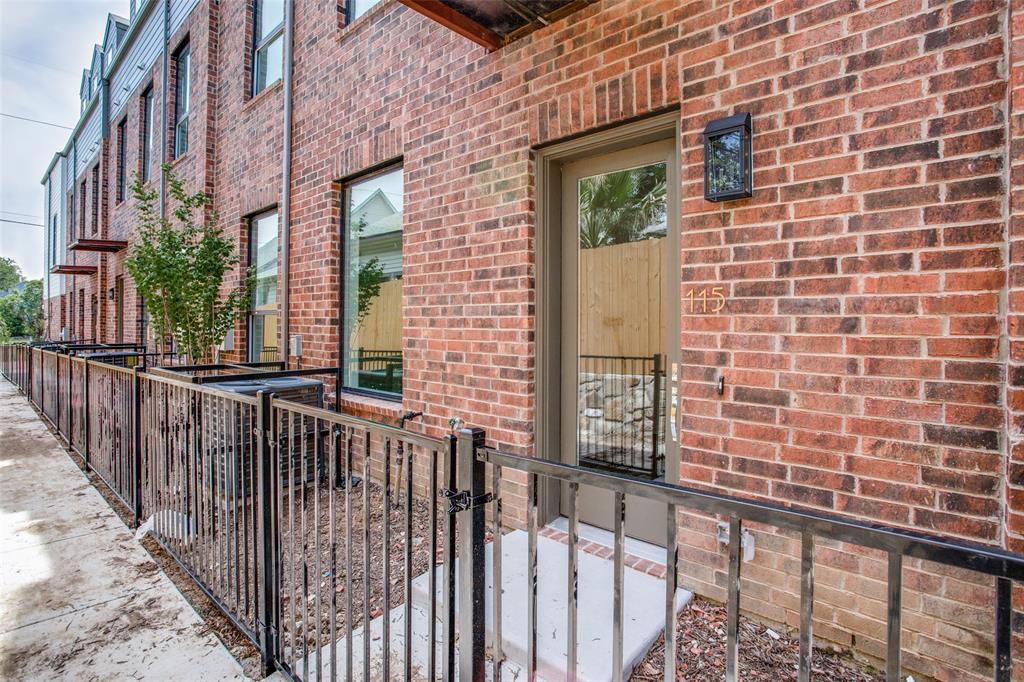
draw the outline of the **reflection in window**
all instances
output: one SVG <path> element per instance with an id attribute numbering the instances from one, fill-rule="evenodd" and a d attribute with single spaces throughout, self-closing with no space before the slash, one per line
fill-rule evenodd
<path id="1" fill-rule="evenodd" d="M 178 158 L 188 151 L 188 116 L 190 104 L 190 57 L 189 46 L 186 44 L 177 51 L 174 58 L 175 71 L 174 128 L 173 157 Z"/>
<path id="2" fill-rule="evenodd" d="M 665 361 L 665 333 L 662 296 L 666 254 L 667 214 L 667 166 L 661 162 L 579 179 L 578 186 L 578 309 L 577 448 L 580 465 L 656 480 L 664 475 Z"/>
<path id="3" fill-rule="evenodd" d="M 382 0 L 349 0 L 348 21 L 351 22 L 366 13 L 371 8 L 380 2 Z"/>
<path id="4" fill-rule="evenodd" d="M 401 396 L 402 382 L 402 312 L 401 287 L 402 263 L 403 170 L 398 168 L 352 184 L 345 188 L 343 343 L 344 387 Z"/>
<path id="5" fill-rule="evenodd" d="M 282 77 L 283 57 L 284 6 L 283 0 L 254 0 L 254 22 L 253 95 L 259 93 Z"/>
<path id="6" fill-rule="evenodd" d="M 277 290 L 279 263 L 278 256 L 278 218 L 276 210 L 253 218 L 250 223 L 250 263 L 255 269 L 256 282 L 252 299 L 249 330 L 249 348 L 248 353 L 250 361 L 274 361 L 280 359 L 279 320 L 277 301 Z"/>

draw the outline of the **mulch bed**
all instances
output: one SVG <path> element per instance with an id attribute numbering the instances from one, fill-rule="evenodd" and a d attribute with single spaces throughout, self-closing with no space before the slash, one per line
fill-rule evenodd
<path id="1" fill-rule="evenodd" d="M 677 680 L 689 682 L 724 679 L 727 613 L 725 607 L 698 598 L 679 614 L 677 622 Z M 777 682 L 796 679 L 799 659 L 799 640 L 744 617 L 740 617 L 739 678 L 747 682 Z M 884 680 L 884 674 L 869 668 L 840 653 L 815 647 L 812 662 L 812 680 L 841 680 L 845 682 L 874 682 Z M 664 638 L 660 637 L 643 661 L 637 665 L 631 678 L 635 682 L 655 682 L 663 679 L 664 657 Z"/>
<path id="2" fill-rule="evenodd" d="M 312 648 L 345 637 L 346 622 L 350 619 L 353 629 L 363 626 L 365 601 L 371 620 L 405 602 L 405 501 L 393 490 L 388 515 L 390 530 L 387 559 L 390 572 L 388 604 L 384 605 L 384 494 L 382 486 L 375 482 L 369 483 L 370 513 L 366 520 L 371 535 L 368 549 L 363 541 L 364 525 L 364 483 L 352 487 L 351 508 L 352 556 L 346 556 L 345 489 L 334 490 L 335 509 L 332 517 L 329 489 L 320 487 L 319 520 L 315 522 L 311 488 L 307 487 L 305 527 L 302 526 L 303 501 L 297 497 L 292 503 L 293 515 L 284 514 L 281 520 L 283 586 L 282 643 L 288 651 L 294 646 L 301 658 L 304 647 Z M 442 561 L 444 512 L 439 508 L 437 518 L 437 555 L 431 557 L 430 528 L 430 501 L 414 495 L 411 516 L 412 558 L 412 579 Z M 352 615 L 348 618 L 345 565 L 351 566 Z M 368 552 L 370 569 L 368 585 L 364 587 L 364 562 Z M 317 628 L 307 627 L 305 623 L 319 624 Z M 332 631 L 331 612 L 335 614 Z"/>

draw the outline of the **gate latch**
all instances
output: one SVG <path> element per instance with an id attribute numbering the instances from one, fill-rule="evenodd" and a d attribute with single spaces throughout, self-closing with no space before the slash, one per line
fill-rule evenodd
<path id="1" fill-rule="evenodd" d="M 453 514 L 471 509 L 488 503 L 493 501 L 493 495 L 490 491 L 479 495 L 471 497 L 469 491 L 465 490 L 457 491 L 459 490 L 441 489 L 440 494 L 448 500 L 447 514 Z"/>

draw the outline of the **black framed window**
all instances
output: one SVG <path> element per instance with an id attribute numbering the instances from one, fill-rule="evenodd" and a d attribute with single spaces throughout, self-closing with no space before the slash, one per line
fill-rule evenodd
<path id="1" fill-rule="evenodd" d="M 127 190 L 127 119 L 123 119 L 118 125 L 117 132 L 118 155 L 117 176 L 117 201 L 122 202 L 126 198 Z"/>
<path id="2" fill-rule="evenodd" d="M 371 8 L 379 3 L 382 0 L 348 0 L 346 7 L 347 7 L 347 22 L 350 23 L 364 14 Z"/>
<path id="3" fill-rule="evenodd" d="M 250 361 L 272 361 L 280 359 L 280 319 L 277 296 L 279 271 L 278 242 L 278 215 L 276 209 L 250 218 L 249 234 L 249 264 L 255 269 L 256 283 L 252 298 L 249 320 L 248 356 Z"/>
<path id="4" fill-rule="evenodd" d="M 348 183 L 344 188 L 342 338 L 343 388 L 401 398 L 403 373 L 402 342 L 403 311 L 401 290 L 403 229 L 403 168 L 394 167 Z"/>
<path id="5" fill-rule="evenodd" d="M 57 264 L 57 250 L 58 228 L 58 217 L 55 213 L 51 219 L 51 265 Z"/>
<path id="6" fill-rule="evenodd" d="M 254 22 L 253 33 L 253 95 L 258 94 L 269 86 L 282 78 L 283 65 L 284 0 L 254 0 L 253 5 Z"/>
<path id="7" fill-rule="evenodd" d="M 141 125 L 142 133 L 141 137 L 140 176 L 142 182 L 149 182 L 151 174 L 153 131 L 154 94 L 151 86 L 142 94 L 142 104 Z"/>
<path id="8" fill-rule="evenodd" d="M 188 42 L 174 54 L 175 77 L 173 157 L 177 158 L 185 154 L 188 149 L 188 117 L 190 102 L 190 54 Z"/>
<path id="9" fill-rule="evenodd" d="M 99 225 L 99 197 L 100 199 L 99 187 L 100 183 L 99 178 L 99 163 L 93 167 L 91 174 L 92 193 L 91 234 L 97 234 Z"/>
<path id="10" fill-rule="evenodd" d="M 85 237 L 86 231 L 86 224 L 87 184 L 85 180 L 83 179 L 80 184 L 79 199 L 79 237 Z"/>

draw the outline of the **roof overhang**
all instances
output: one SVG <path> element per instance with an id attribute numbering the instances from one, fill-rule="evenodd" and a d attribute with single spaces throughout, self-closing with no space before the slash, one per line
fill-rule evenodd
<path id="1" fill-rule="evenodd" d="M 129 243 L 125 240 L 97 239 L 78 239 L 69 245 L 69 249 L 75 251 L 114 253 L 126 249 Z"/>
<path id="2" fill-rule="evenodd" d="M 597 0 L 399 0 L 405 5 L 490 50 L 496 50 L 528 34 L 592 3 Z"/>
<path id="3" fill-rule="evenodd" d="M 50 274 L 61 275 L 95 275 L 98 269 L 97 266 L 91 265 L 58 264 L 51 267 Z"/>

